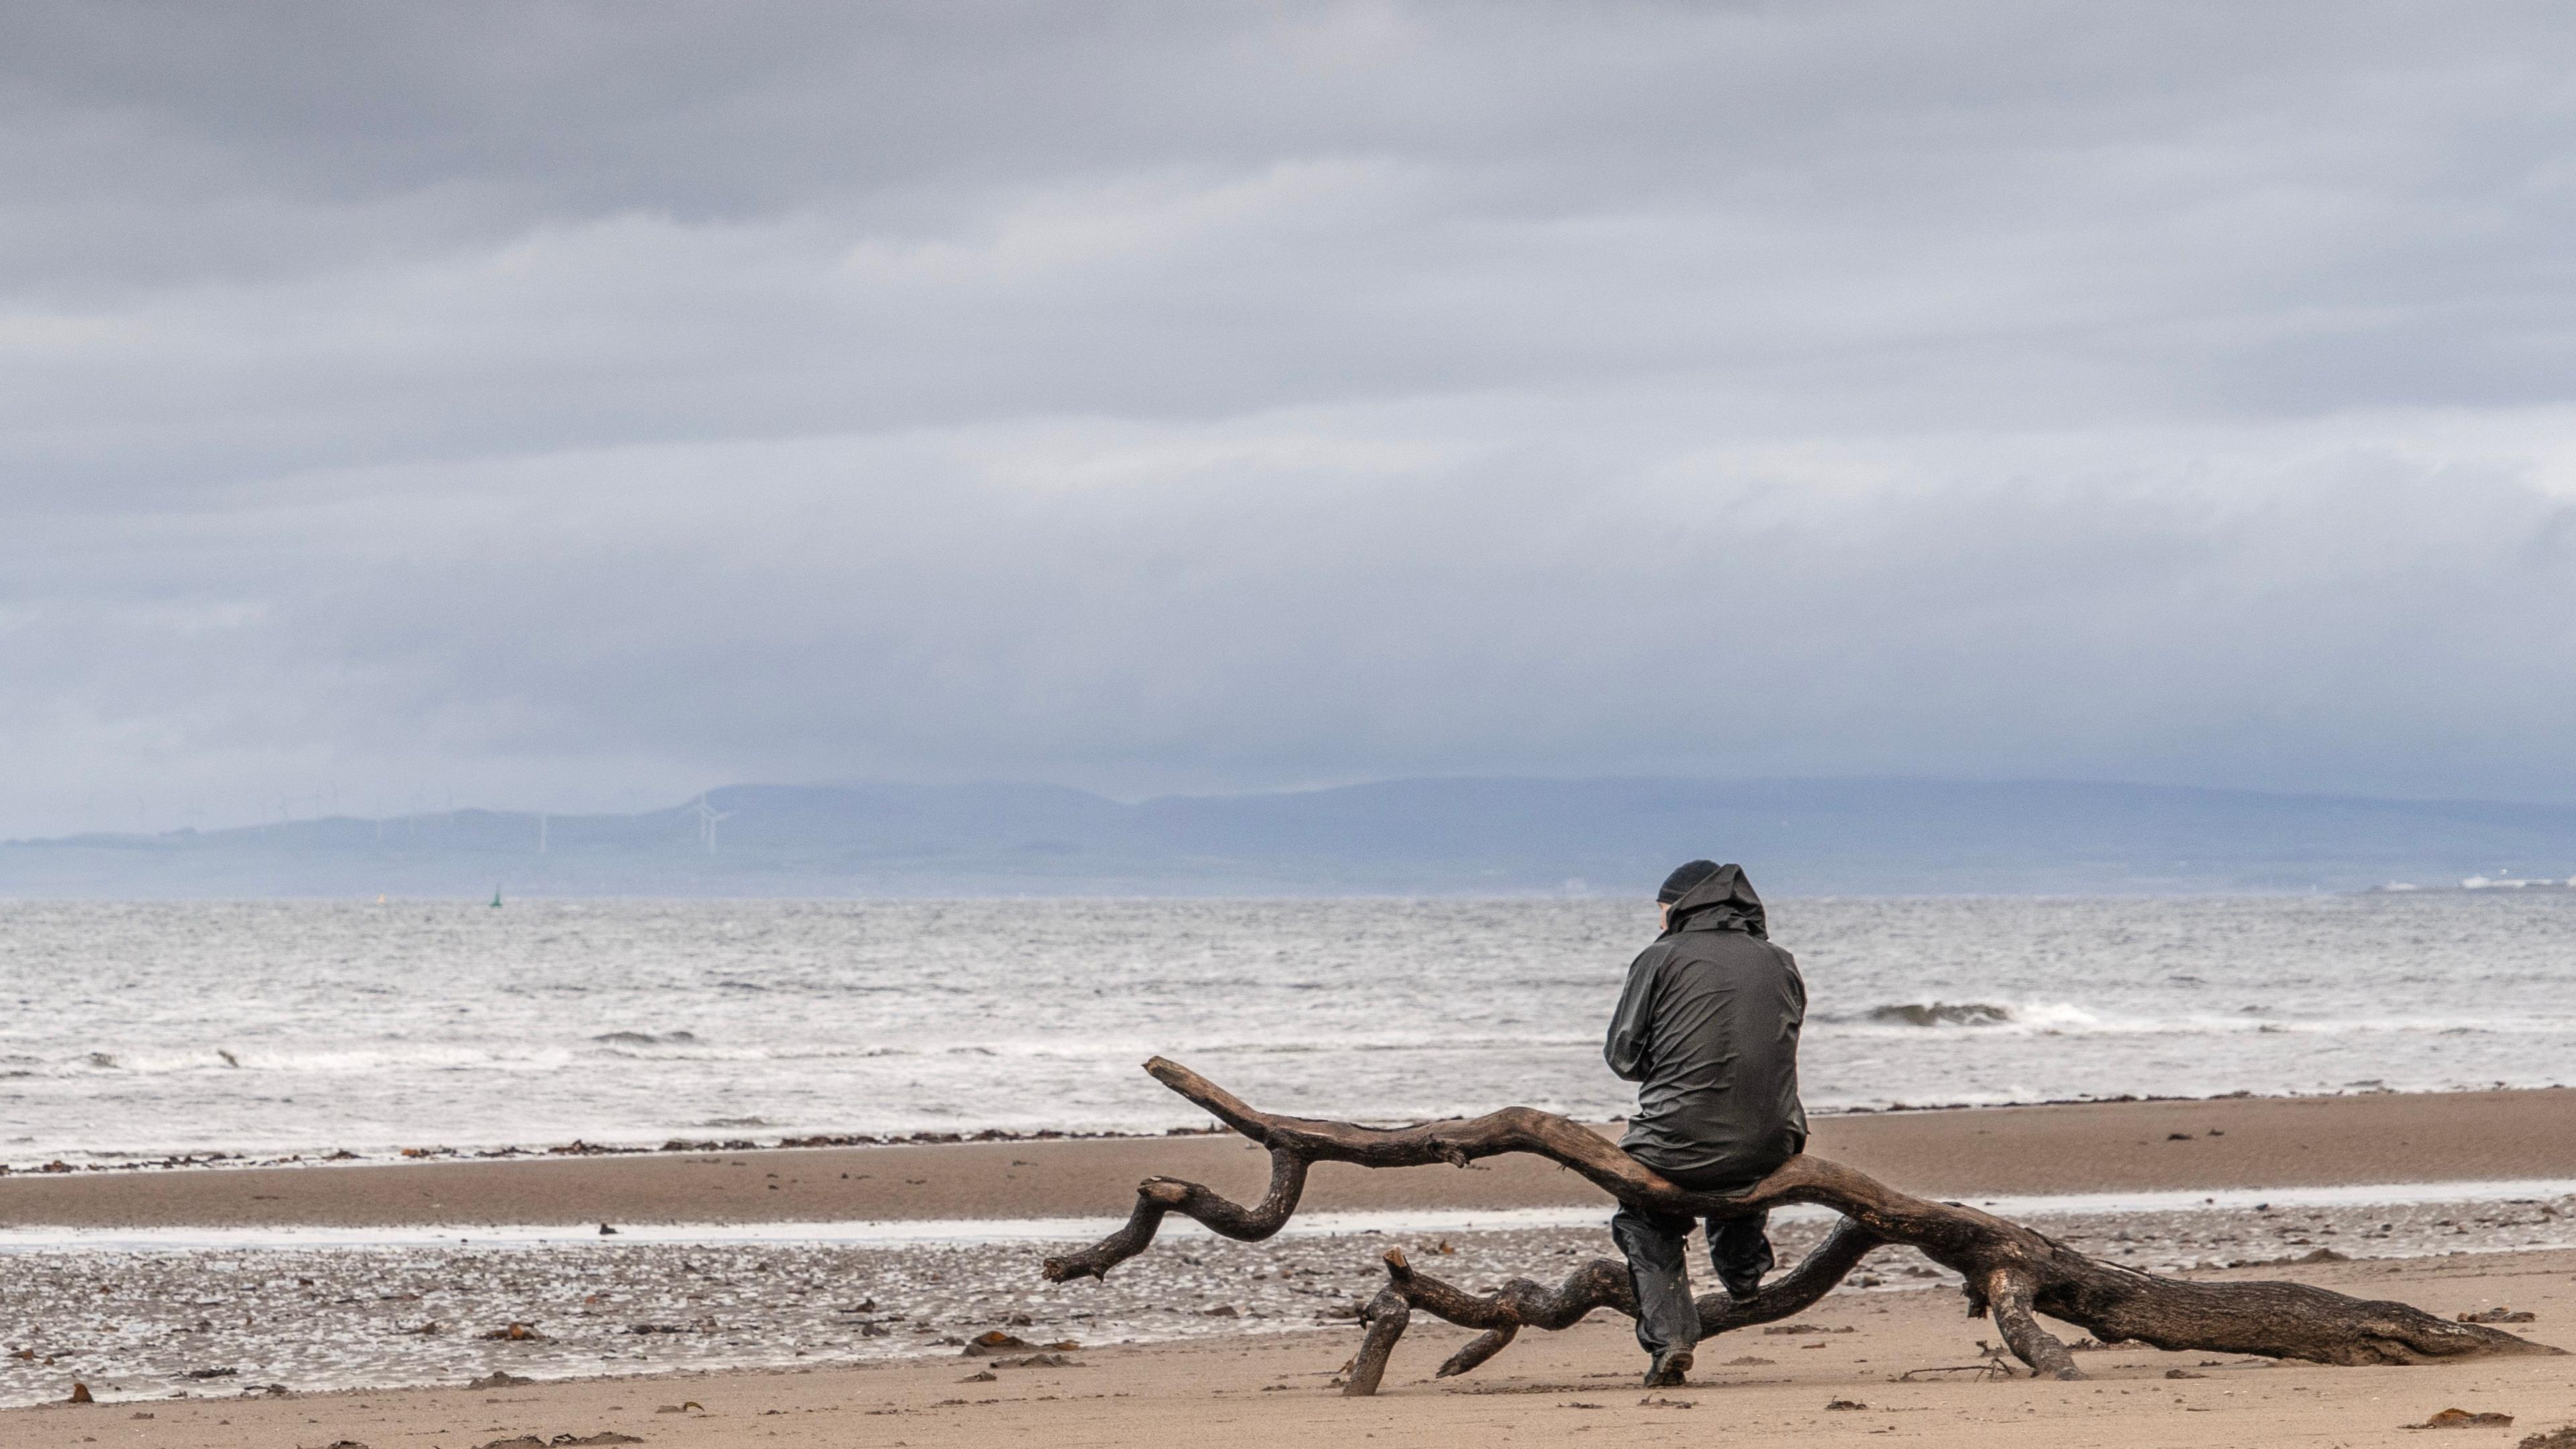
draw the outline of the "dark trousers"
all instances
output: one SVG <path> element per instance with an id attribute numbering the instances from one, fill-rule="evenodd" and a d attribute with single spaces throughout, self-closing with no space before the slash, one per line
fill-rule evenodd
<path id="1" fill-rule="evenodd" d="M 1690 1290 L 1687 1267 L 1687 1237 L 1695 1222 L 1690 1216 L 1650 1212 L 1623 1206 L 1611 1221 L 1612 1236 L 1626 1258 L 1638 1308 L 1636 1332 L 1639 1343 L 1650 1354 L 1693 1347 L 1699 1340 L 1700 1319 Z M 1766 1233 L 1767 1211 L 1739 1217 L 1706 1219 L 1705 1226 L 1712 1266 L 1723 1285 L 1749 1291 L 1776 1262 Z M 1684 1181 L 1669 1173 L 1679 1185 L 1696 1190 L 1724 1190 L 1720 1185 Z M 1743 1188 L 1751 1184 L 1738 1176 L 1722 1186 Z"/>

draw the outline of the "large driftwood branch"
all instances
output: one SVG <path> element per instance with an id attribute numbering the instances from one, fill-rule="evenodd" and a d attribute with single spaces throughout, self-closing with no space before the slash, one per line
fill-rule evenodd
<path id="1" fill-rule="evenodd" d="M 1577 1122 L 1527 1107 L 1389 1130 L 1260 1112 L 1185 1067 L 1158 1057 L 1145 1066 L 1158 1080 L 1272 1154 L 1272 1184 L 1262 1202 L 1246 1209 L 1199 1184 L 1159 1177 L 1142 1182 L 1128 1223 L 1095 1245 L 1046 1260 L 1042 1272 L 1052 1282 L 1099 1276 L 1149 1246 L 1165 1214 L 1179 1212 L 1228 1237 L 1255 1242 L 1278 1232 L 1295 1212 L 1310 1164 L 1328 1160 L 1377 1167 L 1453 1164 L 1519 1151 L 1546 1157 L 1580 1174 L 1626 1205 L 1672 1213 L 1727 1217 L 1802 1202 L 1830 1207 L 1845 1219 L 1804 1261 L 1742 1304 L 1714 1294 L 1699 1300 L 1704 1337 L 1795 1314 L 1831 1290 L 1869 1251 L 1883 1244 L 1906 1244 L 1964 1276 L 1971 1313 L 1991 1316 L 2009 1348 L 2038 1375 L 2081 1378 L 2066 1347 L 2037 1322 L 2040 1315 L 2076 1325 L 2106 1342 L 2135 1341 L 2163 1349 L 2229 1352 L 2339 1364 L 2407 1364 L 2473 1356 L 2562 1352 L 2486 1326 L 2449 1322 L 2402 1303 L 2360 1300 L 2306 1285 L 2281 1282 L 2197 1283 L 2163 1278 L 2085 1257 L 2048 1236 L 1965 1206 L 1916 1199 L 1824 1158 L 1796 1156 L 1748 1192 L 1731 1196 L 1683 1190 Z M 1389 1282 L 1364 1312 L 1369 1331 L 1345 1384 L 1348 1394 L 1373 1394 L 1414 1309 L 1485 1332 L 1440 1367 L 1442 1376 L 1470 1371 L 1509 1344 L 1520 1328 L 1562 1329 L 1598 1308 L 1636 1312 L 1623 1266 L 1606 1259 L 1587 1264 L 1555 1289 L 1516 1279 L 1491 1294 L 1473 1295 L 1413 1270 L 1398 1253 L 1388 1255 Z"/>
<path id="2" fill-rule="evenodd" d="M 1625 1264 L 1609 1259 L 1592 1259 L 1553 1289 L 1527 1279 L 1512 1279 L 1490 1295 L 1474 1295 L 1414 1269 L 1398 1249 L 1384 1255 L 1390 1282 L 1364 1313 L 1372 1328 L 1359 1365 L 1369 1365 L 1369 1350 L 1378 1347 L 1381 1305 L 1403 1310 L 1418 1307 L 1446 1321 L 1486 1331 L 1443 1362 L 1434 1376 L 1447 1377 L 1469 1372 L 1509 1345 L 1523 1326 L 1553 1331 L 1570 1327 L 1596 1309 L 1606 1308 L 1634 1317 L 1637 1311 Z M 1766 1283 L 1755 1297 L 1740 1302 L 1720 1293 L 1697 1298 L 1702 1338 L 1793 1316 L 1825 1295 L 1882 1240 L 1847 1220 L 1794 1269 Z M 1400 1334 L 1405 1315 L 1397 1315 L 1395 1328 L 1384 1335 L 1386 1351 Z M 1360 1385 L 1357 1371 L 1347 1381 L 1346 1391 L 1367 1393 Z M 1383 1351 L 1375 1367 L 1382 1373 Z"/>

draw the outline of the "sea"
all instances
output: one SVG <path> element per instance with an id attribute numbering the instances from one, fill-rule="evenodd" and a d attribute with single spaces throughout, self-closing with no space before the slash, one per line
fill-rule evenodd
<path id="1" fill-rule="evenodd" d="M 75 1167 L 223 1153 L 268 1158 L 855 1136 L 1001 1132 L 1158 1132 L 1207 1120 L 1137 1070 L 1148 1055 L 1175 1057 L 1268 1109 L 1378 1121 L 1421 1120 L 1525 1103 L 1594 1120 L 1623 1115 L 1634 1098 L 1600 1063 L 1599 1039 L 1629 961 L 1654 935 L 1650 904 L 1577 899 L 979 900 L 957 901 L 472 901 L 0 904 L 0 1163 Z M 2484 891 L 2257 898 L 2093 899 L 1792 899 L 1772 903 L 1772 938 L 1796 954 L 1810 993 L 1801 1078 L 1811 1110 L 2092 1099 L 2535 1086 L 2576 1082 L 2576 891 Z"/>

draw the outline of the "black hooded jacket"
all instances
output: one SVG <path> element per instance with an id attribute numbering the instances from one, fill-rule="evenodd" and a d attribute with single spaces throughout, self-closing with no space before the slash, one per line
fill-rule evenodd
<path id="1" fill-rule="evenodd" d="M 1796 1053 L 1806 1003 L 1803 981 L 1791 954 L 1767 941 L 1763 907 L 1739 867 L 1730 863 L 1675 901 L 1667 931 L 1633 961 L 1605 1043 L 1604 1059 L 1618 1077 L 1640 1083 L 1638 1111 L 1621 1142 L 1625 1151 L 1660 1172 L 1691 1177 L 1698 1188 L 1749 1184 L 1804 1147 L 1807 1126 L 1797 1086 Z"/>

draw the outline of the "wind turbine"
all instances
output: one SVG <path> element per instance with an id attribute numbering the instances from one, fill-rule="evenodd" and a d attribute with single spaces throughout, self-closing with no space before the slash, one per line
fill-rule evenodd
<path id="1" fill-rule="evenodd" d="M 712 857 L 715 853 L 715 826 L 720 821 L 731 818 L 733 813 L 714 810 L 709 804 L 706 794 L 702 793 L 696 802 L 695 807 L 707 853 Z"/>

